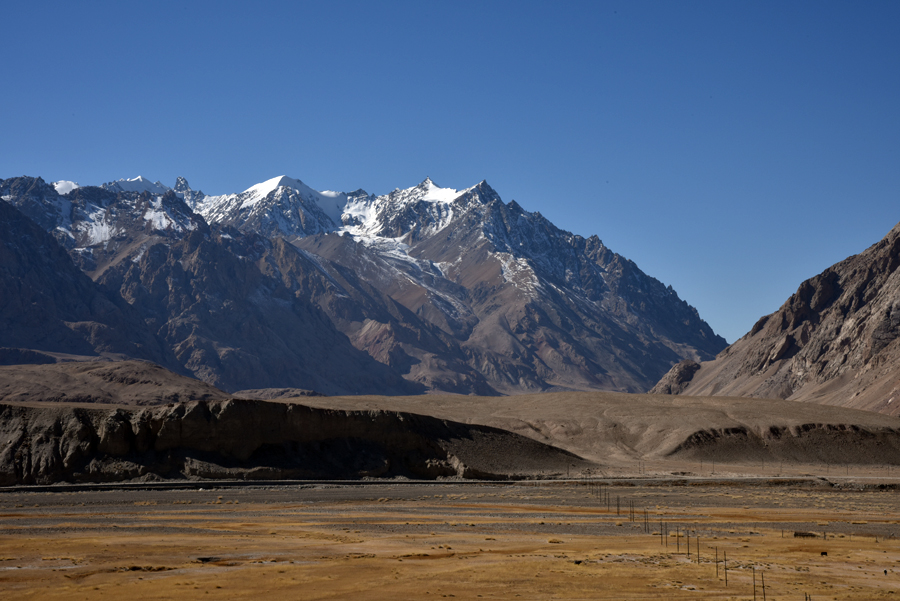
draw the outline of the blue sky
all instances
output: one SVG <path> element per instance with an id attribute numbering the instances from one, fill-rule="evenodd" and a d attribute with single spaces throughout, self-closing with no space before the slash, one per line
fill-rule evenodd
<path id="1" fill-rule="evenodd" d="M 775 311 L 804 279 L 878 241 L 900 218 L 900 2 L 289 2 L 12 2 L 3 5 L 0 178 L 29 175 L 94 184 L 139 174 L 172 186 L 178 174 L 206 193 L 238 192 L 275 175 L 291 175 L 318 189 L 388 191 L 417 184 L 427 176 L 443 187 L 465 188 L 485 178 L 501 195 L 577 234 L 598 236 L 613 250 L 635 261 L 645 272 L 673 286 L 730 343 L 745 333 L 761 315 Z"/>

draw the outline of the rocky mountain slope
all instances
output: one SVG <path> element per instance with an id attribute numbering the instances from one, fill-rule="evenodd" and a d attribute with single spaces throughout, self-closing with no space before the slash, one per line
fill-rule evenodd
<path id="1" fill-rule="evenodd" d="M 279 236 L 315 257 L 337 288 L 324 290 L 313 298 L 357 347 L 431 389 L 484 394 L 561 389 L 595 389 L 642 390 L 680 357 L 709 358 L 725 344 L 674 291 L 640 271 L 633 263 L 608 250 L 596 237 L 586 239 L 558 229 L 540 215 L 527 212 L 514 202 L 506 203 L 484 182 L 463 191 L 440 188 L 428 179 L 415 187 L 376 197 L 361 191 L 343 194 L 313 191 L 299 181 L 282 177 L 265 182 L 239 195 L 206 197 L 199 210 L 213 225 L 226 224 L 245 232 L 263 231 L 271 237 Z"/>
<path id="2" fill-rule="evenodd" d="M 216 234 L 171 190 L 156 198 L 145 192 L 112 192 L 99 188 L 81 187 L 62 197 L 40 179 L 21 178 L 0 184 L 0 192 L 11 201 L 3 204 L 5 227 L 15 228 L 25 221 L 53 252 L 41 252 L 41 246 L 19 236 L 4 238 L 8 245 L 18 240 L 16 257 L 23 261 L 54 263 L 39 271 L 29 264 L 13 269 L 18 263 L 11 259 L 3 263 L 12 276 L 1 281 L 10 288 L 7 306 L 0 315 L 10 326 L 0 334 L 0 345 L 83 355 L 104 352 L 152 360 L 175 371 L 187 373 L 226 390 L 297 386 L 331 394 L 372 392 L 415 393 L 423 390 L 354 347 L 303 294 L 295 295 L 268 268 L 265 258 L 273 242 L 257 235 Z M 102 307 L 111 323 L 101 327 L 87 316 L 67 313 L 53 321 L 46 318 L 61 304 L 97 304 L 96 298 L 107 299 L 129 319 Z M 81 273 L 54 240 L 9 205 L 15 205 L 44 220 L 42 225 L 70 250 L 69 254 L 96 282 Z M 296 270 L 319 273 L 319 267 L 295 251 Z M 65 340 L 50 345 L 40 330 L 60 322 L 55 337 L 66 335 Z M 68 330 L 88 331 L 92 344 L 79 343 Z M 67 262 L 72 275 L 61 279 L 54 269 Z M 144 350 L 155 343 L 156 353 Z M 38 299 L 24 306 L 23 301 L 34 297 Z"/>
<path id="3" fill-rule="evenodd" d="M 162 341 L 146 328 L 141 314 L 117 294 L 106 290 L 94 282 L 77 267 L 68 253 L 43 229 L 9 204 L 0 201 L 0 347 L 33 349 L 50 352 L 83 355 L 133 357 L 173 366 L 178 372 L 178 366 L 171 352 Z M 7 359 L 27 354 L 5 352 Z M 35 354 L 38 360 L 46 355 Z"/>
<path id="4" fill-rule="evenodd" d="M 779 398 L 814 402 L 868 410 L 896 416 L 900 414 L 900 246 L 900 227 L 899 223 L 879 242 L 858 255 L 850 257 L 801 284 L 798 290 L 775 313 L 762 317 L 746 335 L 719 354 L 715 360 L 695 365 L 688 362 L 677 366 L 654 388 L 654 392 L 694 395 L 724 395 Z"/>
<path id="5" fill-rule="evenodd" d="M 163 365 L 188 372 L 225 390 L 294 387 L 329 393 L 441 391 L 486 394 L 565 389 L 646 390 L 676 361 L 709 359 L 726 345 L 676 293 L 605 247 L 597 237 L 586 239 L 558 229 L 537 213 L 529 213 L 514 202 L 506 203 L 484 182 L 463 191 L 440 188 L 430 181 L 382 196 L 315 191 L 298 180 L 279 176 L 233 195 L 207 196 L 195 191 L 180 177 L 174 189 L 140 178 L 91 187 L 59 186 L 65 193 L 35 177 L 0 181 L 0 195 L 51 234 L 106 294 L 116 295 L 143 318 L 145 334 L 160 342 L 174 359 Z"/>

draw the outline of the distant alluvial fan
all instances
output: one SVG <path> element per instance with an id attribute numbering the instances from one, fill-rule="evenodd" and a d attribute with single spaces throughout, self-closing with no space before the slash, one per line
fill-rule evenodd
<path id="1" fill-rule="evenodd" d="M 606 247 L 596 236 L 585 238 L 560 230 L 538 213 L 530 213 L 513 201 L 505 203 L 485 181 L 465 190 L 441 188 L 429 179 L 414 187 L 376 196 L 361 190 L 346 192 L 316 191 L 298 180 L 280 175 L 236 194 L 212 196 L 193 190 L 181 176 L 172 188 L 140 177 L 115 181 L 96 187 L 24 177 L 0 180 L 0 197 L 28 218 L 47 235 L 29 240 L 3 237 L 4 253 L 37 253 L 36 245 L 55 245 L 65 250 L 33 260 L 57 261 L 46 272 L 62 269 L 85 275 L 74 294 L 105 298 L 123 314 L 118 347 L 109 342 L 100 310 L 75 319 L 40 305 L 52 297 L 37 292 L 31 308 L 3 306 L 0 318 L 9 319 L 15 311 L 49 315 L 54 336 L 0 333 L 0 347 L 13 346 L 57 353 L 110 354 L 150 359 L 224 389 L 299 388 L 330 394 L 412 394 L 433 391 L 489 395 L 556 390 L 646 391 L 676 362 L 709 360 L 727 345 L 677 293 Z M 54 284 L 38 277 L 27 284 L 35 291 Z"/>

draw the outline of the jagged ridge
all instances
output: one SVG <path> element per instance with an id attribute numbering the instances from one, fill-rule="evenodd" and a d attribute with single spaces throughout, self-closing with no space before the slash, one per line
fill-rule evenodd
<path id="1" fill-rule="evenodd" d="M 81 186 L 62 196 L 39 179 L 21 178 L 0 182 L 3 198 L 30 214 L 61 241 L 86 273 L 142 310 L 149 327 L 169 344 L 183 366 L 199 377 L 227 389 L 271 387 L 329 388 L 307 370 L 286 370 L 280 343 L 268 353 L 266 338 L 278 337 L 274 308 L 292 305 L 291 314 L 308 314 L 316 323 L 329 322 L 354 346 L 388 370 L 375 380 L 388 383 L 388 372 L 411 383 L 404 388 L 395 382 L 387 388 L 488 394 L 559 389 L 645 390 L 677 360 L 711 358 L 725 343 L 674 291 L 605 247 L 597 237 L 583 238 L 558 229 L 537 213 L 529 213 L 513 201 L 505 204 L 486 181 L 463 191 L 440 188 L 428 179 L 415 187 L 376 197 L 360 190 L 350 193 L 316 192 L 298 180 L 280 176 L 237 194 L 213 197 L 194 194 L 183 178 L 160 194 L 125 188 L 151 185 L 144 180 L 121 180 L 102 189 Z M 332 370 L 349 368 L 332 352 Z"/>

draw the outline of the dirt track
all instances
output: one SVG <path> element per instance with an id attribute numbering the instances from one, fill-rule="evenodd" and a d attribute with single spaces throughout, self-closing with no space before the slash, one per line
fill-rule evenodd
<path id="1" fill-rule="evenodd" d="M 753 599 L 753 567 L 757 570 L 757 596 L 762 599 L 761 578 L 765 578 L 767 599 L 801 598 L 876 599 L 900 595 L 900 505 L 897 490 L 852 490 L 835 488 L 812 478 L 792 485 L 764 485 L 757 481 L 705 483 L 688 480 L 663 482 L 614 481 L 614 486 L 573 482 L 502 484 L 462 482 L 349 485 L 320 484 L 180 490 L 0 491 L 0 589 L 5 599 L 158 598 L 186 597 L 323 599 L 330 598 L 403 599 L 407 598 L 632 599 Z M 728 554 L 728 587 L 721 560 L 717 577 L 715 556 Z M 794 538 L 794 531 L 814 533 L 817 538 Z M 700 542 L 700 564 L 695 556 L 697 536 Z M 670 536 L 661 538 L 661 521 Z M 684 553 L 689 536 L 692 556 Z"/>

